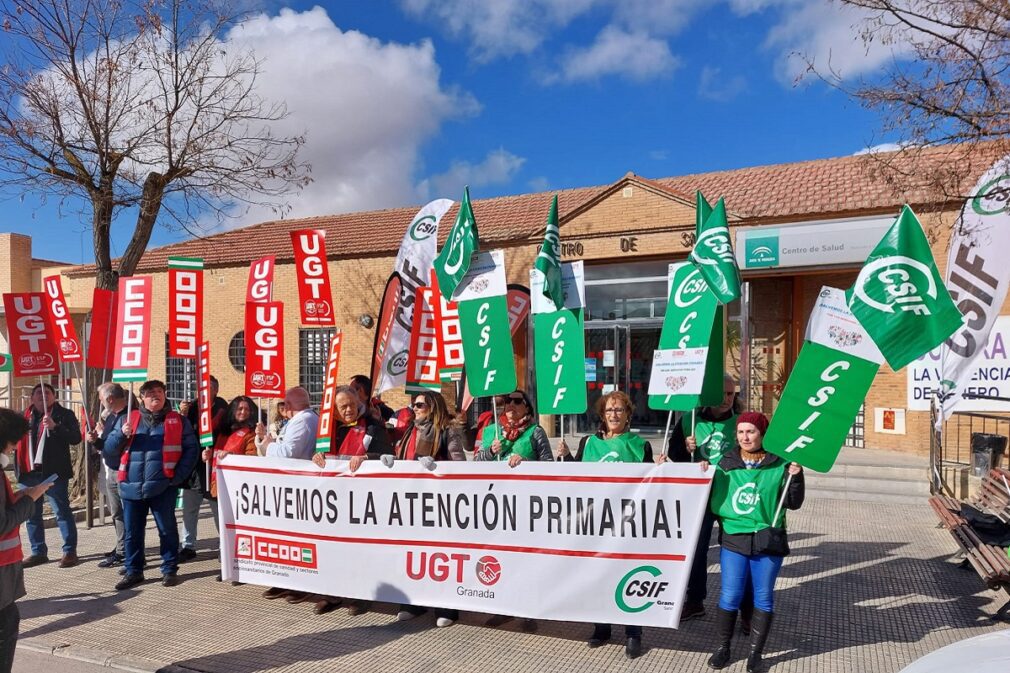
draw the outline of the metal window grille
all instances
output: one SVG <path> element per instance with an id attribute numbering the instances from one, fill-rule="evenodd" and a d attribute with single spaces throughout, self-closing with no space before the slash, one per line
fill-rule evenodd
<path id="1" fill-rule="evenodd" d="M 301 328 L 299 332 L 299 384 L 308 391 L 313 406 L 317 407 L 321 404 L 325 380 L 327 360 L 329 352 L 330 342 L 335 333 L 335 328 Z"/>
<path id="2" fill-rule="evenodd" d="M 845 441 L 846 446 L 858 448 L 865 448 L 865 405 L 861 404 L 855 420 L 850 429 Z"/>
<path id="3" fill-rule="evenodd" d="M 165 334 L 165 347 L 166 397 L 176 405 L 181 401 L 196 399 L 197 382 L 196 359 L 172 357 L 169 354 L 169 333 Z"/>
<path id="4" fill-rule="evenodd" d="M 228 353 L 229 361 L 235 370 L 241 372 L 245 372 L 246 358 L 246 351 L 244 339 L 244 330 L 235 334 L 230 341 Z"/>

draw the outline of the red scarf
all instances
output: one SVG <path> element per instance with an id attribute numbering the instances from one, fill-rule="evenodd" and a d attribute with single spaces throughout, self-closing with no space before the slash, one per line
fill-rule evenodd
<path id="1" fill-rule="evenodd" d="M 217 462 L 216 453 L 220 451 L 232 454 L 245 455 L 245 439 L 252 431 L 248 428 L 243 427 L 226 436 L 220 435 L 211 453 L 210 468 L 211 482 L 208 488 L 213 498 L 217 493 L 216 474 L 216 466 Z"/>
<path id="2" fill-rule="evenodd" d="M 32 415 L 33 406 L 29 406 L 24 415 L 25 420 L 29 422 L 29 432 L 24 435 L 18 443 L 16 450 L 16 460 L 22 473 L 26 474 L 32 471 L 33 467 L 32 462 L 35 457 L 32 453 L 32 449 L 37 450 L 41 442 L 45 427 L 41 419 L 38 425 L 36 440 L 33 445 L 30 442 Z"/>
<path id="3" fill-rule="evenodd" d="M 329 455 L 348 456 L 366 455 L 367 451 L 364 442 L 366 435 L 367 421 L 364 416 L 351 426 L 341 423 L 335 427 Z M 343 437 L 339 444 L 336 444 L 337 438 L 341 431 L 345 431 Z"/>
<path id="4" fill-rule="evenodd" d="M 507 414 L 503 413 L 499 418 L 499 424 L 502 434 L 501 440 L 514 441 L 532 424 L 532 415 L 528 414 L 517 421 L 513 422 L 509 420 Z"/>

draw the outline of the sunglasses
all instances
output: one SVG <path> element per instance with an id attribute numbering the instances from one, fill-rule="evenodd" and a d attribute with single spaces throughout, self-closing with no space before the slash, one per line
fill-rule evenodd
<path id="1" fill-rule="evenodd" d="M 414 402 L 412 406 L 415 408 L 420 409 L 427 408 L 427 403 L 423 402 Z"/>
<path id="2" fill-rule="evenodd" d="M 521 404 L 525 405 L 526 403 L 524 398 L 520 396 L 516 397 L 508 397 L 503 400 L 504 404 L 512 403 L 513 404 Z"/>

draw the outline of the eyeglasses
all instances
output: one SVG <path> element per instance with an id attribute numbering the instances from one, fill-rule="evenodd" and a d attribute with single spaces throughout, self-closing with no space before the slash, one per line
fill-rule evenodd
<path id="1" fill-rule="evenodd" d="M 508 397 L 504 399 L 503 403 L 506 404 L 510 403 L 513 404 L 521 404 L 525 405 L 525 399 L 520 396 L 518 397 Z"/>
<path id="2" fill-rule="evenodd" d="M 623 415 L 627 412 L 625 408 L 621 407 L 622 408 L 608 408 L 604 410 L 604 415 Z"/>
<path id="3" fill-rule="evenodd" d="M 427 408 L 427 403 L 418 401 L 420 402 L 414 402 L 412 406 L 414 407 L 412 408 L 420 409 Z"/>

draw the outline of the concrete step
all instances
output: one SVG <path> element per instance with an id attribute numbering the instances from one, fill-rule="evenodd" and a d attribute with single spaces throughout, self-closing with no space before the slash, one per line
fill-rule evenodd
<path id="1" fill-rule="evenodd" d="M 809 471 L 806 474 L 806 485 L 808 489 L 821 489 L 835 491 L 848 491 L 868 493 L 885 493 L 918 496 L 929 496 L 929 483 L 924 479 L 916 479 L 910 480 L 904 479 L 855 477 L 830 473 L 826 475 L 816 474 Z"/>

